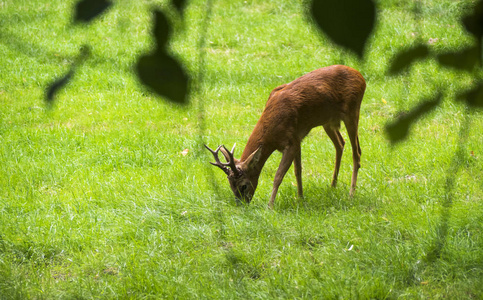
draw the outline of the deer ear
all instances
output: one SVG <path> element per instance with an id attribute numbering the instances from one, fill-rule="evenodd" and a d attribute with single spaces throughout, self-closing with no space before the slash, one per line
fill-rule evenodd
<path id="1" fill-rule="evenodd" d="M 243 163 L 244 163 L 245 168 L 249 169 L 253 169 L 254 166 L 259 162 L 261 155 L 261 147 L 260 147 L 252 153 Z"/>

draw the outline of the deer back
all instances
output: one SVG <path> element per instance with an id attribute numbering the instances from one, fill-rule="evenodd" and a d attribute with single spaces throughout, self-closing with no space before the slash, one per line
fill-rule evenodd
<path id="1" fill-rule="evenodd" d="M 336 127 L 340 127 L 340 122 L 352 118 L 358 118 L 361 102 L 366 86 L 364 78 L 358 71 L 347 66 L 335 65 L 315 70 L 287 84 L 282 85 L 272 90 L 264 110 L 251 135 L 244 150 L 240 161 L 244 161 L 252 153 L 262 146 L 262 161 L 266 160 L 275 149 L 281 151 L 292 143 L 299 143 L 314 127 L 329 124 Z"/>

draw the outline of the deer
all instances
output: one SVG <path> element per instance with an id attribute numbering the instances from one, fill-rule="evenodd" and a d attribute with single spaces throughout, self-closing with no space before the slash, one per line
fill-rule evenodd
<path id="1" fill-rule="evenodd" d="M 237 199 L 250 203 L 256 190 L 261 172 L 266 162 L 273 152 L 278 151 L 282 152 L 282 157 L 274 178 L 271 196 L 267 207 L 273 209 L 279 187 L 283 179 L 293 162 L 297 186 L 298 197 L 303 198 L 301 152 L 301 142 L 314 127 L 322 126 L 335 147 L 335 165 L 331 183 L 331 187 L 336 187 L 345 142 L 340 132 L 340 122 L 344 122 L 351 143 L 353 163 L 350 191 L 350 198 L 355 194 L 358 171 L 360 167 L 361 151 L 358 134 L 360 107 L 366 87 L 366 82 L 360 72 L 350 67 L 341 65 L 334 65 L 317 69 L 302 76 L 289 83 L 281 85 L 272 90 L 264 109 L 247 142 L 240 159 L 234 159 L 235 144 L 230 152 L 223 144 L 219 146 L 214 150 L 204 145 L 213 155 L 215 162 L 209 162 L 224 171 L 227 176 L 231 189 Z M 221 162 L 219 156 L 220 150 L 227 162 Z"/>

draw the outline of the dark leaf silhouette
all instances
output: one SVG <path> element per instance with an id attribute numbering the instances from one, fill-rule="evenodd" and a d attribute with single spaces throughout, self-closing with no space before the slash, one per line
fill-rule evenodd
<path id="1" fill-rule="evenodd" d="M 473 10 L 473 13 L 464 17 L 462 20 L 463 25 L 464 25 L 468 32 L 472 34 L 481 42 L 482 37 L 483 33 L 483 1 L 481 0 L 476 4 L 476 5 Z"/>
<path id="2" fill-rule="evenodd" d="M 76 67 L 83 63 L 89 56 L 91 54 L 91 50 L 89 46 L 87 45 L 82 45 L 80 48 L 80 52 L 78 56 L 76 58 L 74 62 L 74 66 Z"/>
<path id="3" fill-rule="evenodd" d="M 74 19 L 75 22 L 83 22 L 88 23 L 96 17 L 104 12 L 112 5 L 111 1 L 105 0 L 83 0 L 78 2 L 75 8 Z"/>
<path id="4" fill-rule="evenodd" d="M 463 101 L 467 103 L 469 107 L 475 108 L 479 108 L 479 109 L 483 108 L 483 82 L 480 82 L 476 87 L 468 91 L 462 93 L 457 96 L 458 101 Z"/>
<path id="5" fill-rule="evenodd" d="M 188 81 L 188 77 L 177 61 L 165 54 L 159 53 L 147 55 L 140 58 L 136 66 L 138 75 L 142 83 L 149 87 L 158 94 L 167 98 L 167 99 L 177 103 L 183 104 L 187 102 Z"/>
<path id="6" fill-rule="evenodd" d="M 376 14 L 374 2 L 370 0 L 313 0 L 312 4 L 310 8 L 313 18 L 318 26 L 337 44 L 353 51 L 362 59 L 365 45 L 374 27 Z"/>
<path id="7" fill-rule="evenodd" d="M 54 100 L 55 94 L 62 88 L 71 80 L 75 73 L 75 69 L 87 59 L 90 53 L 90 48 L 84 44 L 80 49 L 79 55 L 77 56 L 72 64 L 70 69 L 68 73 L 60 78 L 55 80 L 47 87 L 46 92 L 46 99 L 45 99 L 48 104 L 52 104 Z"/>
<path id="8" fill-rule="evenodd" d="M 173 5 L 177 8 L 178 12 L 182 14 L 186 5 L 186 0 L 172 0 Z"/>
<path id="9" fill-rule="evenodd" d="M 156 52 L 166 52 L 166 48 L 167 46 L 169 37 L 171 33 L 171 27 L 165 15 L 161 11 L 157 10 L 154 13 L 155 18 L 154 25 L 154 31 L 153 29 L 156 46 Z"/>
<path id="10" fill-rule="evenodd" d="M 421 44 L 409 49 L 399 52 L 393 60 L 389 69 L 389 75 L 395 75 L 401 72 L 409 67 L 413 63 L 417 60 L 423 59 L 429 56 L 429 50 L 427 46 Z"/>
<path id="11" fill-rule="evenodd" d="M 156 43 L 156 48 L 153 54 L 142 56 L 139 60 L 136 66 L 137 72 L 141 82 L 150 88 L 159 95 L 163 96 L 171 101 L 182 104 L 187 102 L 188 83 L 189 79 L 186 73 L 180 64 L 168 54 L 167 47 L 171 29 L 169 22 L 163 12 L 158 10 L 154 11 L 155 23 L 153 32 Z"/>
<path id="12" fill-rule="evenodd" d="M 53 102 L 55 94 L 58 90 L 62 88 L 69 82 L 72 77 L 74 73 L 74 69 L 72 68 L 67 74 L 58 79 L 57 79 L 48 86 L 46 93 L 46 102 L 50 104 Z"/>
<path id="13" fill-rule="evenodd" d="M 481 61 L 480 52 L 481 52 L 478 46 L 465 49 L 458 52 L 453 52 L 441 54 L 437 56 L 438 61 L 441 65 L 461 70 L 472 71 L 476 66 L 481 65 Z"/>
<path id="14" fill-rule="evenodd" d="M 386 131 L 389 137 L 390 141 L 394 144 L 403 140 L 407 137 L 410 127 L 414 123 L 425 114 L 429 112 L 439 105 L 442 98 L 442 94 L 438 94 L 434 99 L 424 101 L 407 113 L 403 113 L 398 116 L 396 120 L 386 125 Z"/>

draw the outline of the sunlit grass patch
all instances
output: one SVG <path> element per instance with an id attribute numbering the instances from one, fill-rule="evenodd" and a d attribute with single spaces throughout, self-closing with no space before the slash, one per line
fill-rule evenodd
<path id="1" fill-rule="evenodd" d="M 193 78 L 190 102 L 185 108 L 170 104 L 141 85 L 133 70 L 138 57 L 153 48 L 151 5 L 167 7 L 165 2 L 118 2 L 104 15 L 88 26 L 71 26 L 71 14 L 75 1 L 35 1 L 0 1 L 0 67 L 0 298 L 251 298 L 479 298 L 482 294 L 482 170 L 481 112 L 471 113 L 468 132 L 460 130 L 466 121 L 464 105 L 454 102 L 454 96 L 474 83 L 473 75 L 440 67 L 435 59 L 420 61 L 395 78 L 387 75 L 388 64 L 396 53 L 422 40 L 435 54 L 473 43 L 458 20 L 472 2 L 423 1 L 419 19 L 414 14 L 413 2 L 387 1 L 379 3 L 379 20 L 363 61 L 332 44 L 309 24 L 300 2 L 258 1 L 213 1 L 213 15 L 207 30 L 203 82 L 198 82 L 200 25 L 205 14 L 205 1 L 190 1 L 184 25 L 177 25 L 170 48 Z M 224 174 L 207 163 L 211 159 L 202 144 L 236 146 L 235 157 L 239 157 L 272 89 L 319 67 L 343 62 L 360 70 L 368 84 L 362 105 L 359 125 L 362 157 L 356 196 L 349 198 L 352 155 L 344 125 L 341 130 L 346 142 L 337 188 L 330 187 L 335 157 L 334 147 L 322 129 L 314 129 L 302 143 L 304 199 L 298 199 L 293 170 L 288 172 L 282 184 L 273 211 L 266 208 L 281 155 L 277 152 L 267 161 L 251 205 L 236 203 Z M 440 92 L 444 95 L 441 106 L 412 125 L 409 139 L 397 145 L 389 145 L 384 127 L 389 120 L 410 110 L 422 99 Z M 59 91 L 50 110 L 44 101 L 46 85 L 66 72 L 84 43 L 90 46 L 91 55 L 78 69 L 71 82 Z M 452 167 L 464 133 L 469 135 L 457 159 L 462 165 Z"/>

